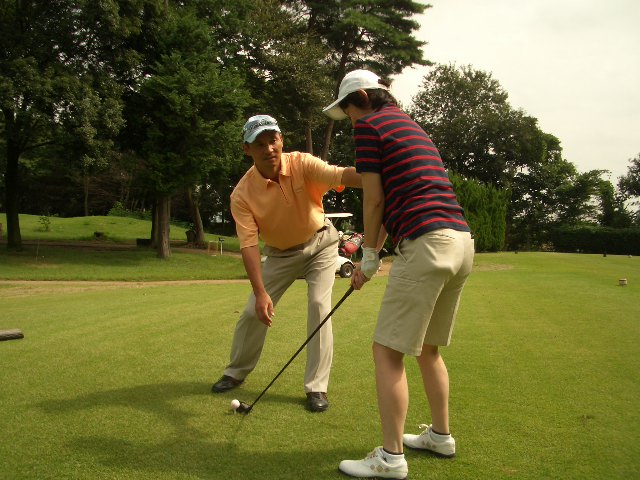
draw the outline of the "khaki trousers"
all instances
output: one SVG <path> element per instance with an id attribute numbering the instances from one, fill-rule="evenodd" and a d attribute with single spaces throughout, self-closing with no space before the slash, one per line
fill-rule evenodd
<path id="1" fill-rule="evenodd" d="M 297 278 L 304 277 L 307 284 L 308 307 L 307 318 L 307 336 L 311 334 L 330 311 L 332 307 L 331 295 L 335 277 L 338 248 L 338 233 L 328 219 L 324 229 L 314 234 L 310 240 L 305 243 L 286 250 L 280 250 L 266 245 L 263 253 L 268 257 L 263 265 L 262 275 L 265 288 L 275 306 L 288 288 Z M 235 328 L 231 349 L 230 361 L 223 373 L 238 380 L 243 380 L 255 367 L 261 355 L 267 333 L 268 327 L 258 320 L 255 310 L 255 296 L 252 292 Z M 306 365 L 304 383 L 304 392 L 327 392 L 333 353 L 333 341 L 331 320 L 328 320 L 306 347 Z M 291 344 L 291 353 L 304 342 L 304 338 Z M 285 315 L 278 315 L 278 321 L 285 321 Z M 279 322 L 275 321 L 272 328 L 276 328 Z"/>
<path id="2" fill-rule="evenodd" d="M 422 345 L 445 346 L 450 344 L 453 329 L 463 287 L 472 269 L 474 254 L 474 242 L 470 233 L 447 229 L 441 229 L 425 234 L 415 240 L 403 239 L 396 248 L 394 259 L 378 317 L 374 338 L 375 342 L 406 354 L 418 357 L 422 351 Z"/>

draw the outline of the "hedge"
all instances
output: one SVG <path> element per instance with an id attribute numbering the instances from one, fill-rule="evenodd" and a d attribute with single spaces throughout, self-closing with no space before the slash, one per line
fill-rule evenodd
<path id="1" fill-rule="evenodd" d="M 560 252 L 575 252 L 588 253 L 630 255 L 640 255 L 640 228 L 618 228 L 591 226 L 577 226 L 573 227 L 558 227 L 550 231 L 550 239 L 554 250 Z"/>
<path id="2" fill-rule="evenodd" d="M 499 190 L 492 186 L 484 184 L 474 179 L 465 179 L 453 173 L 449 175 L 459 202 L 464 209 L 464 214 L 474 236 L 476 251 L 500 251 L 504 249 L 506 232 L 506 215 L 510 194 L 509 190 Z"/>

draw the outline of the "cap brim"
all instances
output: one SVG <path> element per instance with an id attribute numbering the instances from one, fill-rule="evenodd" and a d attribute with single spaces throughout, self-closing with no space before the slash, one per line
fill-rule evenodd
<path id="1" fill-rule="evenodd" d="M 272 125 L 268 125 L 266 126 L 257 128 L 252 134 L 252 135 L 244 139 L 245 144 L 246 143 L 253 143 L 260 134 L 266 131 L 274 131 L 280 133 L 281 133 L 280 129 Z"/>
<path id="2" fill-rule="evenodd" d="M 339 98 L 327 107 L 323 109 L 323 113 L 329 117 L 334 120 L 342 120 L 348 118 L 348 117 L 339 105 L 339 104 L 342 99 Z"/>

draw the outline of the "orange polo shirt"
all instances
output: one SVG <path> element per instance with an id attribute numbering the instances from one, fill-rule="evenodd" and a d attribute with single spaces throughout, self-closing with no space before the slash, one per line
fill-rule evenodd
<path id="1" fill-rule="evenodd" d="M 258 236 L 268 245 L 283 250 L 307 242 L 324 223 L 324 211 L 322 201 L 324 194 L 333 187 L 339 186 L 344 168 L 331 165 L 308 153 L 293 152 L 281 154 L 281 166 L 278 183 L 263 177 L 254 166 L 249 169 L 235 187 L 231 195 L 231 211 L 236 223 L 236 228 L 241 248 L 258 245 Z"/>

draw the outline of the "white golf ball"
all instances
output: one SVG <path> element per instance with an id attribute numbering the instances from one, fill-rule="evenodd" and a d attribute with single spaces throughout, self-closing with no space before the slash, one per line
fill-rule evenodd
<path id="1" fill-rule="evenodd" d="M 240 405 L 240 401 L 236 399 L 233 399 L 231 402 L 231 407 L 234 411 L 237 410 Z"/>

